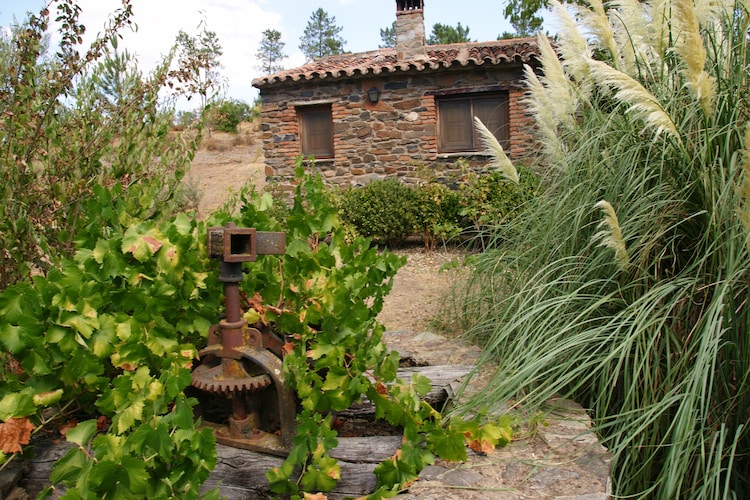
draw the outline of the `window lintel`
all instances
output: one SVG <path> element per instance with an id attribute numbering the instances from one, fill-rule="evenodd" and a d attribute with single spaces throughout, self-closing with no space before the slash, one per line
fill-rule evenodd
<path id="1" fill-rule="evenodd" d="M 329 99 L 323 99 L 307 101 L 299 101 L 291 102 L 290 105 L 294 107 L 305 107 L 323 105 L 327 105 L 339 102 L 339 99 L 327 98 Z"/>

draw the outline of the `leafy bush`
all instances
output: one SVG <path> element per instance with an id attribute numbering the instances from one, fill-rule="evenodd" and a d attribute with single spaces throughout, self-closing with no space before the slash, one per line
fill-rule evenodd
<path id="1" fill-rule="evenodd" d="M 115 13 L 103 34 L 87 49 L 79 46 L 83 28 L 77 19 L 81 11 L 65 2 L 51 3 L 50 8 L 57 5 L 60 29 L 60 45 L 54 56 L 46 56 L 44 40 L 50 16 L 47 8 L 0 39 L 0 50 L 6 63 L 0 69 L 0 144 L 0 174 L 0 289 L 29 275 L 30 271 L 43 272 L 60 257 L 71 257 L 78 232 L 102 214 L 86 211 L 87 202 L 94 196 L 94 186 L 119 184 L 124 188 L 120 195 L 129 201 L 128 212 L 136 218 L 170 217 L 174 210 L 176 188 L 189 164 L 201 134 L 195 132 L 169 136 L 173 115 L 159 104 L 157 95 L 167 82 L 169 59 L 165 61 L 146 77 L 142 76 L 129 57 L 118 58 L 108 47 L 116 46 L 120 30 L 132 24 L 129 2 Z M 108 85 L 114 79 L 121 83 L 115 87 Z"/>
<path id="2" fill-rule="evenodd" d="M 460 186 L 460 214 L 463 219 L 465 229 L 470 228 L 479 235 L 485 234 L 489 231 L 496 232 L 503 226 L 509 223 L 520 214 L 527 203 L 539 194 L 539 178 L 528 168 L 518 167 L 519 184 L 509 180 L 503 172 L 495 171 L 478 173 L 474 172 L 468 173 L 465 180 Z"/>
<path id="3" fill-rule="evenodd" d="M 748 492 L 750 461 L 750 362 L 748 289 L 750 212 L 750 80 L 747 36 L 750 19 L 747 3 L 728 3 L 701 10 L 688 0 L 609 5 L 605 10 L 600 1 L 575 11 L 580 31 L 566 6 L 550 3 L 564 28 L 557 40 L 561 61 L 545 36 L 539 38 L 544 71 L 527 71 L 531 108 L 551 172 L 544 193 L 498 235 L 497 247 L 477 256 L 459 308 L 473 338 L 484 341 L 498 367 L 491 389 L 473 401 L 466 410 L 512 399 L 534 411 L 555 394 L 574 398 L 590 410 L 605 446 L 613 453 L 612 474 L 616 496 L 639 498 L 733 498 Z"/>
<path id="4" fill-rule="evenodd" d="M 461 194 L 460 201 L 462 208 L 460 212 L 474 228 L 490 227 L 508 223 L 519 214 L 523 206 L 538 194 L 539 186 L 539 178 L 530 170 L 523 167 L 518 167 L 520 183 L 516 184 L 507 179 L 503 173 L 497 171 L 477 173 L 473 172 L 468 174 L 464 183 L 460 185 Z"/>
<path id="5" fill-rule="evenodd" d="M 229 133 L 237 133 L 239 124 L 244 121 L 250 119 L 252 109 L 246 102 L 234 99 L 223 99 L 211 105 L 207 108 L 207 120 L 209 124 L 213 129 Z"/>
<path id="6" fill-rule="evenodd" d="M 355 233 L 392 246 L 397 245 L 413 234 L 422 233 L 426 248 L 433 249 L 438 241 L 445 242 L 465 233 L 483 234 L 511 221 L 520 213 L 526 203 L 539 194 L 539 179 L 531 170 L 521 167 L 519 184 L 509 181 L 504 174 L 498 171 L 468 174 L 457 190 L 452 190 L 440 182 L 434 181 L 410 187 L 393 178 L 375 181 L 362 188 L 351 187 L 341 195 L 339 202 L 342 219 Z"/>
<path id="7" fill-rule="evenodd" d="M 416 197 L 414 191 L 403 183 L 396 179 L 390 178 L 382 180 L 377 180 L 361 188 L 353 187 L 342 194 L 340 203 L 341 215 L 344 222 L 354 227 L 359 235 L 393 246 L 397 245 L 402 241 L 415 232 L 417 226 L 416 205 Z"/>
<path id="8" fill-rule="evenodd" d="M 198 114 L 194 111 L 184 110 L 176 112 L 174 121 L 173 122 L 173 128 L 180 131 L 191 127 L 195 122 L 199 120 Z"/>
<path id="9" fill-rule="evenodd" d="M 416 195 L 415 207 L 417 226 L 422 229 L 425 246 L 429 249 L 434 249 L 438 241 L 446 242 L 461 233 L 461 193 L 452 190 L 443 184 L 433 182 L 415 187 Z"/>
<path id="10" fill-rule="evenodd" d="M 78 250 L 72 260 L 65 259 L 46 276 L 15 284 L 0 293 L 0 322 L 3 374 L 0 389 L 0 426 L 18 426 L 35 430 L 68 427 L 67 440 L 75 446 L 53 466 L 50 482 L 67 486 L 67 497 L 197 498 L 201 486 L 216 462 L 214 435 L 196 425 L 191 407 L 196 403 L 183 392 L 191 383 L 190 369 L 199 344 L 219 309 L 218 281 L 209 275 L 201 248 L 206 228 L 183 215 L 162 224 L 130 218 L 121 186 L 115 185 L 111 190 L 95 186 L 95 197 L 87 202 L 86 209 L 102 215 L 100 220 L 79 233 Z M 0 457 L 3 462 L 21 451 L 30 436 L 18 434 L 15 441 L 4 441 Z M 51 486 L 40 496 L 44 498 L 55 490 Z"/>

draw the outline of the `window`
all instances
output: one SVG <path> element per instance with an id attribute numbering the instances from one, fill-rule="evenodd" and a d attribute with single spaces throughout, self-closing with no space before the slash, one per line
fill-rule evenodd
<path id="1" fill-rule="evenodd" d="M 303 106 L 297 108 L 300 130 L 302 153 L 305 156 L 313 155 L 316 159 L 323 158 L 331 158 L 334 156 L 333 145 L 333 127 L 331 105 L 316 105 L 314 106 Z"/>
<path id="2" fill-rule="evenodd" d="M 509 144 L 508 93 L 501 93 L 449 96 L 442 97 L 437 100 L 439 134 L 438 138 L 439 150 L 443 152 L 460 152 L 477 151 L 483 149 L 473 125 L 473 117 L 477 115 L 507 151 Z"/>

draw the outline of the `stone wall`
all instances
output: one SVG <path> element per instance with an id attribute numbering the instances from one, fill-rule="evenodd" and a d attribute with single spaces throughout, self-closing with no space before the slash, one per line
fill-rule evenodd
<path id="1" fill-rule="evenodd" d="M 319 81 L 276 85 L 262 89 L 262 133 L 266 163 L 266 176 L 271 181 L 290 178 L 301 149 L 296 107 L 313 104 L 331 104 L 334 125 L 334 158 L 315 161 L 315 168 L 322 172 L 328 183 L 344 185 L 362 185 L 377 179 L 395 175 L 408 183 L 418 182 L 418 172 L 426 168 L 434 170 L 439 177 L 460 174 L 461 159 L 465 159 L 473 168 L 485 165 L 487 157 L 477 154 L 438 154 L 436 97 L 442 94 L 468 92 L 473 90 L 492 91 L 503 90 L 509 92 L 510 158 L 519 163 L 533 150 L 532 141 L 533 122 L 520 101 L 525 93 L 520 81 L 521 67 L 517 66 L 508 69 L 474 68 L 472 72 L 462 69 L 430 74 L 424 72 L 344 81 Z M 365 92 L 374 86 L 382 91 L 379 102 L 371 104 Z"/>

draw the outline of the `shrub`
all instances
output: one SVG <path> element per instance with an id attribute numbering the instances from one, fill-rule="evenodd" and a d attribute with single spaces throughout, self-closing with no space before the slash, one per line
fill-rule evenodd
<path id="1" fill-rule="evenodd" d="M 498 231 L 500 227 L 509 223 L 520 214 L 527 202 L 539 194 L 539 178 L 528 168 L 518 167 L 519 183 L 511 182 L 502 172 L 496 171 L 480 173 L 472 172 L 467 175 L 465 182 L 460 185 L 460 213 L 463 218 L 464 228 L 470 228 L 476 233 L 480 235 Z"/>
<path id="2" fill-rule="evenodd" d="M 377 242 L 397 245 L 413 234 L 421 234 L 427 249 L 433 249 L 438 241 L 446 242 L 462 234 L 485 235 L 516 218 L 527 202 L 537 196 L 539 189 L 539 179 L 531 170 L 521 167 L 519 171 L 521 181 L 517 184 L 509 180 L 501 172 L 483 173 L 470 173 L 456 191 L 437 181 L 432 181 L 413 187 L 408 186 L 395 179 L 377 180 L 361 188 L 353 187 L 341 194 L 339 204 L 343 221 L 357 234 L 371 238 Z"/>
<path id="3" fill-rule="evenodd" d="M 446 242 L 461 233 L 461 192 L 454 191 L 443 184 L 432 182 L 415 188 L 415 207 L 417 226 L 422 230 L 425 246 L 429 249 L 434 249 L 438 241 Z"/>
<path id="4" fill-rule="evenodd" d="M 251 116 L 251 108 L 246 102 L 234 99 L 224 99 L 207 107 L 207 119 L 208 123 L 213 129 L 229 133 L 237 133 L 239 124 L 244 121 L 248 120 Z"/>
<path id="5" fill-rule="evenodd" d="M 344 222 L 354 227 L 359 235 L 372 239 L 377 242 L 394 246 L 399 244 L 416 231 L 417 225 L 416 205 L 417 201 L 414 191 L 397 179 L 390 178 L 372 182 L 364 187 L 359 188 L 355 187 L 350 188 L 342 194 L 340 203 L 341 215 Z"/>

